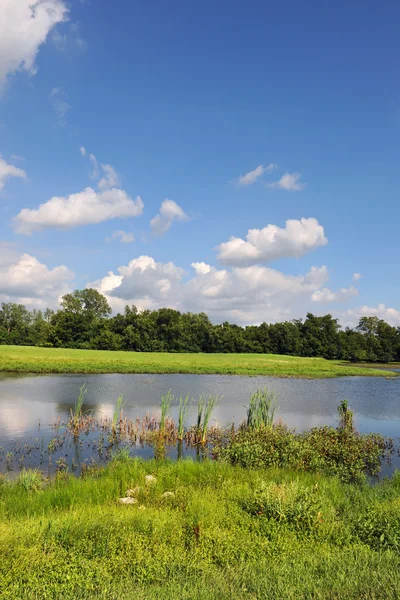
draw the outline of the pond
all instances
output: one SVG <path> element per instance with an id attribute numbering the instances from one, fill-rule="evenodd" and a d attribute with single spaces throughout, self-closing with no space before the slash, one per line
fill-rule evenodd
<path id="1" fill-rule="evenodd" d="M 74 457 L 76 464 L 91 460 L 93 449 L 93 436 L 87 435 L 77 446 L 55 450 L 49 460 L 44 451 L 59 432 L 54 426 L 56 420 L 64 424 L 69 417 L 82 385 L 86 383 L 87 391 L 83 408 L 97 418 L 112 417 L 118 396 L 123 394 L 125 400 L 124 415 L 131 419 L 149 414 L 160 417 L 160 399 L 169 389 L 176 397 L 188 395 L 195 398 L 202 394 L 218 394 L 221 398 L 212 415 L 212 424 L 227 425 L 233 422 L 237 425 L 244 420 L 250 395 L 256 388 L 265 387 L 276 392 L 278 403 L 277 415 L 289 426 L 299 431 L 326 424 L 337 425 L 336 409 L 341 400 L 347 399 L 355 415 L 355 425 L 359 432 L 374 432 L 395 438 L 400 435 L 400 379 L 357 377 L 312 380 L 210 375 L 127 375 L 115 374 L 93 375 L 48 375 L 44 376 L 0 374 L 0 471 L 9 470 L 16 471 L 23 466 L 28 467 L 39 466 L 54 470 L 59 459 L 66 454 L 68 465 Z M 152 455 L 149 449 L 138 444 L 132 453 L 142 456 Z M 178 413 L 177 402 L 173 402 L 169 414 L 176 419 Z M 188 423 L 193 424 L 196 418 L 196 406 L 189 412 Z"/>

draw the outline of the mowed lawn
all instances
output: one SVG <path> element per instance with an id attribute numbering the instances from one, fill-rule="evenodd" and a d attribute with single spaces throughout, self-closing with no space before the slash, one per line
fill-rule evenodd
<path id="1" fill-rule="evenodd" d="M 320 358 L 304 358 L 288 356 L 264 354 L 189 354 L 117 352 L 108 351 L 42 348 L 14 346 L 0 346 L 0 372 L 53 373 L 171 373 L 204 374 L 259 375 L 282 377 L 307 378 L 328 378 L 353 375 L 362 376 L 387 376 L 393 374 L 379 369 L 352 366 L 338 361 L 330 361 Z"/>

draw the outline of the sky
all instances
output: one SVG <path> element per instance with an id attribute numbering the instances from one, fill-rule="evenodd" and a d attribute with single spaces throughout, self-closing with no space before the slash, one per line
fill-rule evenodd
<path id="1" fill-rule="evenodd" d="M 0 0 L 0 301 L 25 303 L 29 308 L 57 307 L 62 295 L 78 288 L 93 287 L 106 295 L 115 313 L 134 303 L 140 309 L 167 306 L 183 311 L 206 312 L 214 322 L 230 321 L 246 325 L 331 313 L 345 326 L 355 326 L 361 316 L 374 315 L 400 326 L 399 228 L 400 218 L 400 39 L 398 32 L 400 5 L 397 1 L 313 0 L 203 0 L 200 4 L 183 0 L 117 0 Z"/>

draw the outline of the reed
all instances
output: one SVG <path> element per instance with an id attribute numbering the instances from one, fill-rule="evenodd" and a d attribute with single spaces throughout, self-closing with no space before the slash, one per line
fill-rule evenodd
<path id="1" fill-rule="evenodd" d="M 185 423 L 189 410 L 189 397 L 188 395 L 185 397 L 180 397 L 179 405 L 178 422 L 178 440 L 182 441 L 184 436 Z"/>
<path id="2" fill-rule="evenodd" d="M 168 390 L 167 394 L 161 397 L 161 413 L 159 429 L 160 433 L 163 433 L 165 430 L 165 424 L 169 409 L 170 409 L 171 404 L 174 399 L 174 395 L 171 392 L 171 390 Z"/>
<path id="3" fill-rule="evenodd" d="M 209 423 L 212 413 L 219 401 L 219 395 L 214 395 L 210 394 L 209 396 L 200 396 L 199 400 L 198 409 L 198 428 L 201 433 L 201 443 L 205 443 L 207 439 L 207 432 Z M 199 423 L 199 415 L 200 417 L 200 426 Z"/>
<path id="4" fill-rule="evenodd" d="M 276 393 L 272 391 L 270 391 L 266 388 L 258 389 L 252 393 L 247 411 L 247 427 L 254 429 L 258 429 L 263 426 L 266 427 L 272 427 L 277 407 Z"/>
<path id="5" fill-rule="evenodd" d="M 115 436 L 118 419 L 121 423 L 122 419 L 122 414 L 125 403 L 123 395 L 120 395 L 117 399 L 116 404 L 113 415 L 112 422 L 112 432 Z"/>

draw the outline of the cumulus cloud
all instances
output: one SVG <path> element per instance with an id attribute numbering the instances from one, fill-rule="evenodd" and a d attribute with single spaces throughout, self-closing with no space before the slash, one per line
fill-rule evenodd
<path id="1" fill-rule="evenodd" d="M 261 229 L 253 229 L 249 230 L 245 240 L 237 237 L 233 237 L 218 246 L 218 257 L 221 262 L 228 265 L 241 266 L 259 263 L 265 263 L 283 257 L 299 257 L 321 246 L 326 245 L 328 241 L 324 234 L 324 229 L 315 218 L 303 218 L 299 220 L 287 220 L 285 229 L 271 224 Z"/>
<path id="2" fill-rule="evenodd" d="M 188 217 L 180 206 L 174 201 L 166 198 L 162 203 L 158 214 L 150 222 L 152 233 L 157 236 L 161 236 L 169 230 L 174 221 L 184 221 L 188 220 Z"/>
<path id="3" fill-rule="evenodd" d="M 283 190 L 288 191 L 299 191 L 305 188 L 307 184 L 300 182 L 301 174 L 297 173 L 290 173 L 286 172 L 278 181 L 266 184 L 271 189 Z"/>
<path id="4" fill-rule="evenodd" d="M 22 209 L 14 219 L 14 227 L 17 233 L 29 235 L 36 231 L 51 228 L 65 229 L 90 224 L 97 224 L 101 222 L 117 218 L 129 218 L 139 216 L 142 212 L 144 205 L 139 195 L 135 200 L 131 199 L 125 191 L 120 189 L 113 189 L 96 192 L 93 188 L 89 187 L 82 191 L 65 197 L 54 197 L 36 209 Z"/>
<path id="5" fill-rule="evenodd" d="M 390 307 L 388 307 L 384 304 L 380 304 L 376 307 L 370 307 L 366 305 L 345 311 L 339 317 L 342 324 L 351 327 L 356 327 L 361 317 L 374 316 L 385 321 L 393 326 L 400 326 L 400 310 Z"/>
<path id="6" fill-rule="evenodd" d="M 105 238 L 107 242 L 110 242 L 117 239 L 122 243 L 130 243 L 134 242 L 134 234 L 130 232 L 127 232 L 123 230 L 117 230 L 109 237 Z"/>
<path id="7" fill-rule="evenodd" d="M 25 171 L 19 168 L 9 164 L 0 156 L 0 191 L 4 187 L 6 179 L 14 177 L 26 179 L 26 175 Z"/>
<path id="8" fill-rule="evenodd" d="M 58 266 L 51 269 L 39 262 L 37 258 L 28 254 L 19 254 L 7 246 L 1 245 L 0 274 L 0 301 L 23 303 L 31 307 L 38 307 L 56 306 L 61 296 L 70 291 L 74 274 L 65 266 Z"/>
<path id="9" fill-rule="evenodd" d="M 50 97 L 52 101 L 52 106 L 57 119 L 58 126 L 64 126 L 66 123 L 66 118 L 68 113 L 72 108 L 68 101 L 68 97 L 65 91 L 61 88 L 53 88 L 50 93 Z"/>
<path id="10" fill-rule="evenodd" d="M 347 288 L 342 288 L 338 291 L 335 292 L 328 288 L 324 288 L 313 293 L 312 298 L 311 296 L 312 301 L 321 303 L 340 302 L 344 302 L 348 300 L 352 297 L 358 296 L 359 292 L 354 286 Z"/>
<path id="11" fill-rule="evenodd" d="M 0 89 L 4 86 L 9 76 L 19 71 L 24 71 L 33 76 L 37 70 L 35 62 L 40 47 L 46 40 L 49 34 L 56 25 L 66 21 L 68 17 L 68 10 L 66 4 L 63 0 L 1 0 L 0 39 Z"/>
<path id="12" fill-rule="evenodd" d="M 259 165 L 253 170 L 241 176 L 234 182 L 238 187 L 242 187 L 254 184 L 256 182 L 264 175 L 264 173 L 273 171 L 277 169 L 277 164 L 272 163 L 267 166 Z"/>
<path id="13" fill-rule="evenodd" d="M 363 276 L 359 273 L 354 273 L 352 277 L 353 281 L 359 281 L 362 277 Z"/>
<path id="14" fill-rule="evenodd" d="M 194 274 L 186 280 L 184 270 L 173 263 L 160 263 L 148 256 L 141 256 L 131 261 L 127 266 L 118 267 L 117 274 L 109 272 L 106 277 L 87 285 L 97 289 L 107 297 L 114 310 L 122 310 L 126 304 L 134 304 L 142 309 L 147 308 L 170 307 L 185 311 L 205 311 L 216 321 L 231 320 L 243 324 L 293 318 L 304 314 L 311 304 L 311 295 L 326 284 L 328 273 L 326 267 L 313 267 L 306 275 L 292 276 L 273 269 L 261 266 L 251 266 L 244 268 L 218 269 L 203 262 L 192 263 Z"/>

